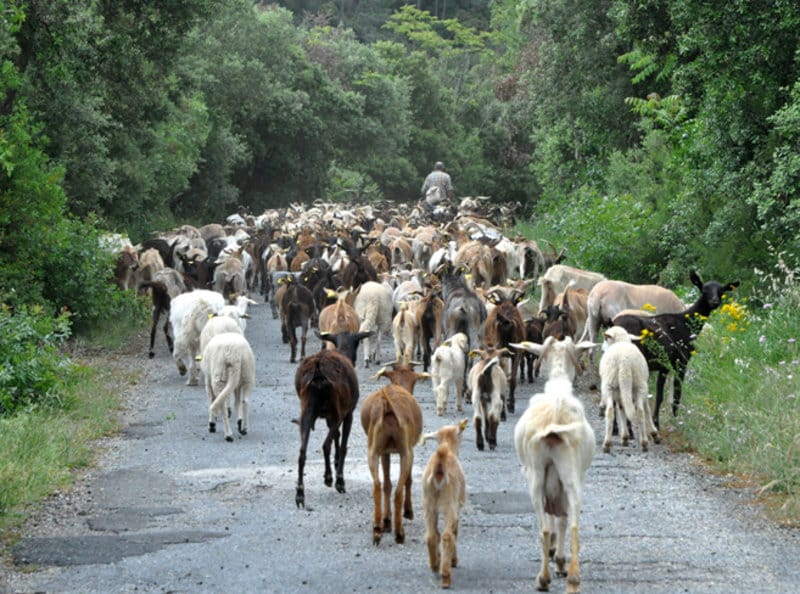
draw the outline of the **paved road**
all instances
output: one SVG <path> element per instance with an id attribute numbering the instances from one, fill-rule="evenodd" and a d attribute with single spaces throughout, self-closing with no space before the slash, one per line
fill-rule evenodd
<path id="1" fill-rule="evenodd" d="M 374 548 L 371 530 L 371 482 L 366 464 L 366 438 L 356 420 L 345 470 L 347 494 L 339 494 L 322 484 L 321 431 L 312 434 L 306 480 L 307 509 L 297 509 L 294 502 L 299 431 L 290 421 L 298 412 L 288 345 L 281 344 L 278 323 L 263 304 L 254 307 L 247 333 L 257 357 L 257 387 L 251 397 L 251 433 L 227 444 L 220 433 L 207 434 L 206 398 L 201 388 L 184 386 L 162 342 L 154 360 L 148 360 L 143 344 L 139 363 L 148 370 L 129 396 L 122 435 L 102 442 L 100 463 L 72 491 L 55 496 L 30 523 L 14 551 L 16 567 L 7 567 L 0 588 L 12 592 L 437 592 L 439 578 L 428 569 L 418 481 L 433 444 L 417 448 L 414 469 L 414 520 L 406 523 L 406 545 L 396 545 L 390 536 Z M 727 489 L 686 456 L 667 453 L 661 445 L 643 455 L 635 446 L 623 449 L 615 442 L 611 455 L 598 452 L 588 475 L 581 524 L 583 592 L 636 592 L 797 592 L 800 588 L 800 532 L 771 526 L 747 502 L 751 494 Z M 518 412 L 500 427 L 496 452 L 477 452 L 470 426 L 461 453 L 469 493 L 458 544 L 460 565 L 453 573 L 453 590 L 468 592 L 533 591 L 539 556 L 535 519 L 512 444 L 513 425 L 536 386 L 524 384 L 520 389 Z M 446 417 L 437 418 L 429 381 L 416 387 L 428 432 L 458 419 L 451 403 Z M 358 368 L 362 398 L 382 384 L 369 378 L 377 370 Z M 584 396 L 599 438 L 603 435 L 592 395 Z M 556 578 L 552 590 L 564 591 L 565 580 Z M 308 341 L 310 353 L 319 347 L 317 339 Z"/>

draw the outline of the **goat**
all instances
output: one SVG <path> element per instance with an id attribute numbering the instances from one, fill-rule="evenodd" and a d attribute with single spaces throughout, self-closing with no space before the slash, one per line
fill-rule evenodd
<path id="1" fill-rule="evenodd" d="M 437 415 L 442 416 L 446 409 L 449 390 L 449 386 L 452 382 L 454 388 L 457 412 L 462 412 L 462 402 L 465 384 L 464 380 L 467 351 L 467 336 L 462 333 L 457 333 L 442 343 L 435 351 L 431 360 L 431 372 L 436 404 Z"/>
<path id="2" fill-rule="evenodd" d="M 659 438 L 651 417 L 648 402 L 648 366 L 644 356 L 632 342 L 639 340 L 640 336 L 630 336 L 623 327 L 614 326 L 606 330 L 604 334 L 606 341 L 606 349 L 601 358 L 599 368 L 601 380 L 601 405 L 604 409 L 605 419 L 605 432 L 603 449 L 607 454 L 610 450 L 612 432 L 614 423 L 615 407 L 619 408 L 622 442 L 623 446 L 627 445 L 629 437 L 627 419 L 637 419 L 640 436 L 640 444 L 643 451 L 647 451 L 649 445 L 648 434 L 658 444 Z"/>
<path id="3" fill-rule="evenodd" d="M 433 349 L 437 348 L 441 342 L 444 304 L 440 291 L 429 289 L 423 296 L 416 308 L 418 337 L 417 342 L 423 352 L 423 370 L 427 371 L 431 363 L 431 341 L 433 341 Z"/>
<path id="4" fill-rule="evenodd" d="M 319 330 L 321 334 L 327 333 L 334 334 L 345 331 L 355 333 L 359 331 L 360 323 L 360 319 L 354 308 L 345 301 L 350 290 L 346 290 L 338 293 L 328 288 L 327 293 L 331 298 L 336 298 L 336 302 L 323 308 L 319 315 Z M 328 344 L 333 348 L 332 343 L 327 343 L 323 340 L 323 347 Z"/>
<path id="5" fill-rule="evenodd" d="M 172 299 L 185 292 L 186 287 L 182 277 L 177 271 L 171 268 L 164 268 L 155 274 L 153 280 L 144 282 L 138 286 L 138 290 L 151 289 L 152 309 L 152 319 L 150 335 L 149 358 L 155 358 L 154 344 L 157 328 L 161 315 L 166 313 L 166 318 L 163 330 L 170 353 L 173 353 L 174 341 L 170 333 L 169 317 Z"/>
<path id="6" fill-rule="evenodd" d="M 283 340 L 291 345 L 290 363 L 295 363 L 297 354 L 297 343 L 296 328 L 301 327 L 301 339 L 300 358 L 304 359 L 309 325 L 315 309 L 313 297 L 309 289 L 297 282 L 293 275 L 288 275 L 277 281 L 285 286 L 285 292 L 280 300 L 281 326 Z"/>
<path id="7" fill-rule="evenodd" d="M 354 411 L 359 398 L 359 390 L 358 379 L 352 362 L 346 355 L 334 350 L 323 350 L 304 359 L 297 368 L 295 376 L 295 387 L 300 403 L 300 448 L 298 462 L 298 475 L 295 499 L 297 507 L 305 507 L 304 482 L 304 469 L 309 436 L 317 418 L 324 418 L 328 427 L 328 434 L 323 443 L 323 450 L 325 465 L 324 482 L 329 488 L 333 483 L 330 456 L 331 443 L 335 448 L 334 460 L 336 475 L 335 489 L 340 493 L 345 493 L 344 464 Z"/>
<path id="8" fill-rule="evenodd" d="M 490 450 L 495 450 L 497 443 L 497 429 L 503 413 L 503 396 L 507 388 L 508 381 L 505 373 L 502 368 L 501 357 L 510 353 L 504 348 L 499 350 L 490 349 L 470 351 L 469 357 L 479 357 L 479 361 L 469 370 L 468 383 L 471 394 L 474 413 L 474 421 L 476 432 L 476 446 L 479 451 L 483 451 L 485 446 L 483 432 L 485 427 L 486 439 Z"/>
<path id="9" fill-rule="evenodd" d="M 543 335 L 544 320 L 538 316 L 525 320 L 525 342 L 530 342 L 542 344 L 544 340 Z M 533 352 L 523 351 L 520 363 L 520 382 L 522 382 L 526 366 L 527 368 L 527 377 L 528 383 L 533 383 L 535 375 L 538 375 L 538 369 L 535 370 L 534 360 L 536 356 Z"/>
<path id="10" fill-rule="evenodd" d="M 429 564 L 432 570 L 440 573 L 441 588 L 449 588 L 451 584 L 451 568 L 458 565 L 456 545 L 459 527 L 459 514 L 466 501 L 466 482 L 463 470 L 457 456 L 463 433 L 468 423 L 465 418 L 457 425 L 449 425 L 422 437 L 422 444 L 428 439 L 437 439 L 438 445 L 436 452 L 432 454 L 422 474 L 422 488 L 423 510 L 426 526 L 425 538 L 428 550 Z M 439 514 L 443 515 L 443 529 L 440 534 L 438 527 Z"/>
<path id="11" fill-rule="evenodd" d="M 525 338 L 525 325 L 517 305 L 524 297 L 524 293 L 516 288 L 506 291 L 501 288 L 497 288 L 490 291 L 486 298 L 495 306 L 488 315 L 483 327 L 484 342 L 487 348 L 501 349 L 513 342 L 522 342 Z M 506 373 L 509 386 L 507 405 L 508 412 L 513 414 L 515 410 L 515 393 L 521 353 L 515 351 L 510 353 L 511 365 L 510 372 Z M 505 409 L 502 414 L 505 415 Z"/>
<path id="12" fill-rule="evenodd" d="M 368 464 L 373 481 L 374 514 L 373 519 L 373 544 L 377 546 L 380 542 L 383 532 L 391 532 L 390 518 L 392 514 L 391 505 L 390 455 L 394 453 L 400 456 L 400 470 L 394 498 L 394 511 L 393 522 L 396 542 L 401 545 L 406 540 L 401 516 L 413 520 L 413 510 L 411 498 L 412 470 L 414 454 L 413 449 L 422 432 L 422 410 L 413 395 L 413 388 L 416 381 L 429 375 L 415 373 L 408 364 L 391 370 L 381 368 L 376 377 L 387 376 L 393 384 L 381 388 L 368 396 L 361 407 L 361 424 L 367 436 Z M 383 486 L 379 474 L 379 462 L 383 468 Z M 383 513 L 381 507 L 383 490 Z"/>
<path id="13" fill-rule="evenodd" d="M 393 320 L 392 325 L 395 350 L 395 358 L 404 363 L 409 363 L 412 359 L 414 348 L 416 333 L 416 314 L 409 308 L 409 303 L 404 301 L 400 304 L 400 308 Z"/>
<path id="14" fill-rule="evenodd" d="M 205 378 L 205 386 L 209 401 L 209 432 L 216 432 L 215 414 L 220 413 L 223 419 L 225 441 L 233 442 L 233 437 L 227 412 L 227 402 L 231 394 L 235 396 L 234 407 L 237 412 L 237 422 L 238 430 L 241 435 L 246 435 L 248 431 L 248 395 L 255 384 L 255 360 L 253 352 L 247 340 L 239 332 L 226 332 L 213 337 L 206 346 L 202 355 L 202 365 Z"/>
<path id="15" fill-rule="evenodd" d="M 690 280 L 700 291 L 699 297 L 689 308 L 673 314 L 666 313 L 653 315 L 620 314 L 613 319 L 613 324 L 625 328 L 629 334 L 636 336 L 647 335 L 637 343 L 646 358 L 649 370 L 657 372 L 656 391 L 656 402 L 653 414 L 654 425 L 659 428 L 659 412 L 663 399 L 664 384 L 669 373 L 674 372 L 672 413 L 676 416 L 680 404 L 683 380 L 685 376 L 688 362 L 694 350 L 693 339 L 702 328 L 703 320 L 715 309 L 720 306 L 724 295 L 734 290 L 741 283 L 737 280 L 724 285 L 716 281 L 703 282 L 695 271 L 690 271 Z"/>
<path id="16" fill-rule="evenodd" d="M 571 338 L 556 342 L 551 336 L 541 345 L 523 342 L 524 348 L 535 351 L 546 371 L 547 379 L 543 392 L 533 396 L 514 429 L 514 445 L 529 484 L 531 498 L 540 529 L 541 565 L 537 580 L 537 590 L 548 591 L 551 580 L 549 566 L 551 550 L 551 537 L 555 532 L 555 559 L 558 575 L 564 575 L 566 530 L 568 521 L 570 526 L 570 562 L 567 571 L 567 592 L 579 593 L 580 581 L 578 528 L 583 484 L 587 470 L 594 456 L 595 436 L 581 403 L 573 394 L 573 382 L 579 368 L 578 361 L 582 351 L 597 346 L 591 343 L 574 344 Z"/>

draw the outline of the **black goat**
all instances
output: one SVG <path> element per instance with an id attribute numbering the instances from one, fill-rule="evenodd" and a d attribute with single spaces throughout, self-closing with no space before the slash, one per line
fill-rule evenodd
<path id="1" fill-rule="evenodd" d="M 674 372 L 672 415 L 677 415 L 681 398 L 682 384 L 685 377 L 688 362 L 694 350 L 693 340 L 702 328 L 705 318 L 715 309 L 721 305 L 723 295 L 739 286 L 739 280 L 723 285 L 715 280 L 703 283 L 695 271 L 691 271 L 690 278 L 694 285 L 700 289 L 700 295 L 695 303 L 683 312 L 672 314 L 660 314 L 652 316 L 624 313 L 617 315 L 613 320 L 613 324 L 625 328 L 629 334 L 643 337 L 637 344 L 647 360 L 649 369 L 657 372 L 656 401 L 653 413 L 655 426 L 659 428 L 659 410 L 663 400 L 663 390 L 668 373 Z"/>

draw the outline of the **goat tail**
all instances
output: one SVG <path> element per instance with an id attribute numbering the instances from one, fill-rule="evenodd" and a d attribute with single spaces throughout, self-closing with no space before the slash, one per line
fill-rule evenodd
<path id="1" fill-rule="evenodd" d="M 438 490 L 442 490 L 448 483 L 448 476 L 445 467 L 445 463 L 450 453 L 450 447 L 445 443 L 441 443 L 438 447 L 434 455 L 435 462 L 430 481 L 433 487 Z"/>
<path id="2" fill-rule="evenodd" d="M 552 447 L 554 447 L 563 443 L 572 441 L 575 436 L 579 435 L 584 426 L 584 421 L 576 421 L 571 423 L 563 424 L 552 423 L 532 434 L 529 439 L 529 444 L 543 442 Z"/>

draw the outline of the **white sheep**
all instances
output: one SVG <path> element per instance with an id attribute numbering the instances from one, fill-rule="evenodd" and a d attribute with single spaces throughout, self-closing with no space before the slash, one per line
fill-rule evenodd
<path id="1" fill-rule="evenodd" d="M 233 394 L 235 398 L 234 406 L 237 412 L 237 424 L 239 433 L 244 436 L 248 430 L 248 396 L 255 383 L 255 360 L 253 352 L 247 340 L 239 332 L 228 332 L 216 336 L 209 341 L 203 353 L 202 360 L 206 391 L 209 401 L 209 432 L 216 432 L 216 413 L 222 416 L 226 441 L 233 441 L 227 410 L 228 398 Z"/>
<path id="2" fill-rule="evenodd" d="M 182 376 L 187 374 L 186 358 L 189 363 L 187 385 L 199 385 L 199 369 L 195 360 L 200 353 L 200 335 L 210 316 L 219 313 L 225 306 L 224 297 L 219 293 L 209 290 L 200 289 L 176 296 L 171 302 L 169 319 L 173 330 L 174 340 L 173 357 L 179 372 Z"/>
<path id="3" fill-rule="evenodd" d="M 204 326 L 200 334 L 200 347 L 199 352 L 203 354 L 208 343 L 216 336 L 228 332 L 243 334 L 243 330 L 236 318 L 221 313 L 211 317 Z"/>
<path id="4" fill-rule="evenodd" d="M 458 412 L 462 412 L 462 402 L 465 384 L 464 380 L 468 341 L 466 334 L 460 332 L 452 336 L 437 347 L 431 359 L 431 372 L 436 404 L 437 415 L 442 416 L 446 409 L 450 384 L 452 383 L 454 387 L 456 406 Z"/>
<path id="5" fill-rule="evenodd" d="M 561 342 L 549 337 L 542 346 L 530 342 L 517 345 L 538 355 L 548 378 L 543 392 L 533 396 L 514 429 L 515 449 L 529 483 L 530 495 L 540 528 L 541 566 L 537 579 L 537 590 L 548 591 L 550 582 L 549 562 L 552 534 L 556 536 L 554 557 L 558 575 L 564 575 L 566 528 L 569 521 L 571 558 L 567 572 L 567 593 L 579 592 L 580 584 L 578 523 L 582 498 L 582 488 L 586 472 L 594 456 L 595 446 L 595 435 L 586 417 L 583 405 L 573 394 L 573 382 L 578 369 L 578 361 L 582 351 L 597 346 L 591 343 L 574 344 L 569 336 Z"/>
<path id="6" fill-rule="evenodd" d="M 442 588 L 449 588 L 451 584 L 451 568 L 457 566 L 458 561 L 456 546 L 459 524 L 459 514 L 466 501 L 466 482 L 463 469 L 457 457 L 463 432 L 469 422 L 465 418 L 457 425 L 449 425 L 441 428 L 436 432 L 424 435 L 422 440 L 436 438 L 439 444 L 435 453 L 430 457 L 422 476 L 422 490 L 423 510 L 426 526 L 425 537 L 429 555 L 429 565 L 433 571 L 439 571 Z M 438 516 L 443 515 L 443 529 L 441 533 L 438 528 Z"/>
<path id="7" fill-rule="evenodd" d="M 640 435 L 640 444 L 643 451 L 647 451 L 649 443 L 648 436 L 652 436 L 658 444 L 659 438 L 651 416 L 648 400 L 648 382 L 649 372 L 646 359 L 637 346 L 632 343 L 640 338 L 630 335 L 625 328 L 613 326 L 605 331 L 606 347 L 599 364 L 601 383 L 601 406 L 605 411 L 605 433 L 603 449 L 607 454 L 610 450 L 615 408 L 619 410 L 619 424 L 623 445 L 627 445 L 629 437 L 627 419 L 636 419 Z"/>
<path id="8" fill-rule="evenodd" d="M 384 284 L 372 281 L 362 283 L 354 302 L 354 308 L 361 321 L 360 332 L 373 332 L 374 334 L 364 339 L 364 366 L 368 367 L 371 361 L 376 363 L 380 361 L 380 348 L 383 334 L 390 332 L 392 324 L 392 290 Z"/>

